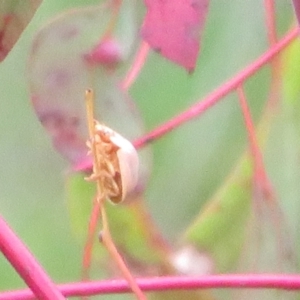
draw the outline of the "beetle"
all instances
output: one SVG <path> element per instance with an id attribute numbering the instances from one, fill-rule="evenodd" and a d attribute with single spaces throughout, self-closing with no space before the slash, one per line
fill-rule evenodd
<path id="1" fill-rule="evenodd" d="M 87 145 L 94 157 L 93 172 L 87 180 L 98 182 L 101 189 L 101 195 L 98 195 L 98 198 L 108 198 L 112 203 L 117 204 L 125 200 L 125 198 L 133 192 L 137 184 L 138 178 L 139 160 L 137 152 L 133 145 L 125 138 L 107 126 L 93 119 L 93 122 L 90 126 L 90 138 L 87 142 Z M 87 94 L 87 98 L 93 98 L 92 91 L 88 89 Z"/>

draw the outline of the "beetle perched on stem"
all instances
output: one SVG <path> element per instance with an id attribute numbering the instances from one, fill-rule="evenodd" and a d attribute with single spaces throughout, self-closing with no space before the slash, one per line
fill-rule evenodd
<path id="1" fill-rule="evenodd" d="M 130 142 L 108 127 L 95 121 L 93 142 L 90 140 L 86 143 L 93 153 L 93 146 L 97 159 L 97 163 L 94 164 L 93 173 L 87 180 L 96 181 L 101 181 L 103 185 L 103 193 L 105 193 L 104 198 L 106 197 L 114 203 L 116 204 L 122 202 L 130 192 L 132 192 L 137 183 L 138 175 L 138 156 L 136 150 Z"/>
<path id="2" fill-rule="evenodd" d="M 138 177 L 138 166 L 139 162 L 137 152 L 131 143 L 120 135 L 108 127 L 100 123 L 94 119 L 94 93 L 90 88 L 86 92 L 87 117 L 89 132 L 89 138 L 87 144 L 93 157 L 93 172 L 86 180 L 96 182 L 97 186 L 95 209 L 95 215 L 97 216 L 99 211 L 102 218 L 102 223 L 103 229 L 101 233 L 101 240 L 112 257 L 138 299 L 143 300 L 146 298 L 133 277 L 114 244 L 110 232 L 104 205 L 104 200 L 108 199 L 117 204 L 124 200 L 128 194 L 134 190 Z M 92 240 L 88 238 L 85 250 L 87 252 L 84 257 L 84 261 L 90 261 Z"/>

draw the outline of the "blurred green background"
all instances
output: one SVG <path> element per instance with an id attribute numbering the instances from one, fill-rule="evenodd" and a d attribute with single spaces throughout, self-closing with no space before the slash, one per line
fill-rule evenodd
<path id="1" fill-rule="evenodd" d="M 68 173 L 68 165 L 52 147 L 51 142 L 35 115 L 30 103 L 26 73 L 28 53 L 34 35 L 41 26 L 64 9 L 99 3 L 95 0 L 76 0 L 70 1 L 44 0 L 35 16 L 8 57 L 0 66 L 0 95 L 1 99 L 0 120 L 0 208 L 1 214 L 29 248 L 56 282 L 78 281 L 83 246 L 72 231 L 65 196 L 65 179 Z M 199 213 L 204 203 L 215 194 L 246 148 L 247 136 L 241 112 L 235 95 L 230 95 L 199 118 L 184 125 L 153 143 L 153 171 L 146 192 L 146 203 L 152 216 L 166 238 L 173 244 L 183 234 L 186 228 Z M 129 92 L 140 110 L 148 131 L 179 113 L 209 93 L 250 63 L 268 48 L 263 0 L 212 0 L 206 25 L 202 37 L 201 53 L 196 71 L 190 76 L 183 69 L 167 61 L 155 53 L 151 53 L 145 67 Z M 299 184 L 299 125 L 293 111 L 299 107 L 295 104 L 289 108 L 283 105 L 273 128 L 265 155 L 268 170 L 292 229 L 296 235 L 300 191 Z M 270 78 L 270 69 L 266 67 L 248 81 L 245 86 L 251 109 L 255 120 L 259 119 L 267 97 Z M 0 256 L 0 291 L 25 286 L 4 258 Z M 293 18 L 291 1 L 278 0 L 276 15 L 280 37 L 292 25 Z M 81 199 L 88 202 L 92 199 Z"/>

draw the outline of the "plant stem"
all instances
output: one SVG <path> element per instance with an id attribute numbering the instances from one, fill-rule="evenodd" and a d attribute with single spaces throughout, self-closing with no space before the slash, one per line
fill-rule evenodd
<path id="1" fill-rule="evenodd" d="M 88 229 L 88 236 L 84 247 L 82 265 L 82 274 L 81 278 L 85 281 L 89 280 L 89 275 L 92 259 L 92 252 L 95 239 L 97 230 L 98 221 L 100 217 L 100 202 L 95 199 L 94 198 L 92 212 L 90 217 Z"/>
<path id="2" fill-rule="evenodd" d="M 264 0 L 265 11 L 266 23 L 267 32 L 269 43 L 272 46 L 276 43 L 277 39 L 276 20 L 276 5 L 274 0 Z"/>
<path id="3" fill-rule="evenodd" d="M 198 289 L 206 289 L 210 288 L 219 289 L 229 288 L 250 289 L 274 289 L 290 291 L 300 291 L 300 275 L 276 274 L 225 274 L 223 275 L 216 275 L 193 277 L 174 276 L 170 277 L 164 277 L 142 278 L 136 280 L 142 290 L 147 291 L 187 290 Z M 60 285 L 58 287 L 63 294 L 67 297 L 89 296 L 119 293 L 125 293 L 132 292 L 126 280 L 119 280 L 113 280 L 86 282 L 79 282 Z M 0 293 L 0 300 L 31 300 L 35 298 L 31 291 L 27 289 L 27 290 L 12 291 Z"/>
<path id="4" fill-rule="evenodd" d="M 61 300 L 65 299 L 64 297 L 29 251 L 26 247 L 0 216 L 0 250 L 22 278 L 31 290 L 33 294 L 31 295 L 39 299 L 50 300 Z M 2 299 L 14 299 L 7 297 L 6 298 L 1 296 Z"/>
<path id="5" fill-rule="evenodd" d="M 227 95 L 234 90 L 246 80 L 257 72 L 262 67 L 275 57 L 297 37 L 299 33 L 298 28 L 295 28 L 288 33 L 256 60 L 243 70 L 231 79 L 219 87 L 209 95 L 203 99 L 200 99 L 193 105 L 185 111 L 159 126 L 147 134 L 137 139 L 133 142 L 134 146 L 138 149 L 145 146 L 149 143 L 163 136 L 183 124 L 202 114 L 221 100 Z M 72 167 L 76 171 L 84 171 L 92 168 L 92 160 L 88 159 Z"/>
<path id="6" fill-rule="evenodd" d="M 122 257 L 119 253 L 112 239 L 110 232 L 107 218 L 104 206 L 102 206 L 101 209 L 101 213 L 103 225 L 103 229 L 101 238 L 103 243 L 110 254 L 114 260 L 124 277 L 127 281 L 131 289 L 134 293 L 136 296 L 138 300 L 146 300 L 146 298 L 136 281 L 135 279 L 130 272 L 130 271 L 126 265 Z"/>
<path id="7" fill-rule="evenodd" d="M 247 79 L 257 72 L 260 68 L 266 64 L 277 55 L 295 39 L 298 35 L 298 28 L 291 31 L 283 38 L 255 61 L 231 79 L 217 89 L 205 98 L 200 100 L 193 105 L 185 111 L 166 122 L 142 137 L 138 139 L 134 142 L 135 147 L 139 148 L 150 142 L 154 141 L 167 133 L 178 127 L 182 124 L 193 119 L 193 118 L 198 117 L 203 113 L 225 97 L 227 95 L 234 90 Z"/>
<path id="8" fill-rule="evenodd" d="M 248 105 L 243 87 L 239 86 L 237 90 L 239 101 L 248 135 L 248 141 L 252 156 L 254 165 L 254 170 L 255 182 L 264 187 L 264 191 L 270 195 L 274 193 L 267 175 L 266 172 L 261 151 L 259 145 L 256 135 L 254 123 L 252 119 L 250 109 Z"/>
<path id="9" fill-rule="evenodd" d="M 146 42 L 142 41 L 133 63 L 130 69 L 127 73 L 124 80 L 122 81 L 121 85 L 122 89 L 127 90 L 129 89 L 134 82 L 138 76 L 145 63 L 150 48 L 148 44 Z"/>
<path id="10" fill-rule="evenodd" d="M 261 236 L 264 226 L 262 221 L 271 220 L 271 227 L 275 234 L 276 240 L 276 262 L 278 271 L 283 271 L 285 270 L 284 266 L 288 263 L 288 268 L 292 267 L 296 270 L 297 260 L 297 256 L 294 250 L 294 245 L 293 240 L 290 235 L 290 231 L 277 197 L 276 192 L 268 175 L 267 174 L 263 159 L 262 153 L 257 136 L 254 123 L 251 116 L 250 110 L 243 87 L 239 85 L 237 92 L 245 123 L 245 126 L 247 130 L 250 149 L 252 155 L 254 167 L 254 178 L 253 201 L 256 225 L 255 227 L 260 228 L 257 233 L 261 239 Z M 272 114 L 274 106 L 270 106 L 268 101 L 266 110 L 263 118 L 267 119 L 265 115 Z M 276 69 L 273 78 L 275 82 L 280 79 L 279 74 Z M 278 93 L 277 89 L 277 84 L 271 85 Z M 264 134 L 266 138 L 268 129 L 267 131 L 265 127 Z M 279 64 L 279 59 L 275 61 Z"/>

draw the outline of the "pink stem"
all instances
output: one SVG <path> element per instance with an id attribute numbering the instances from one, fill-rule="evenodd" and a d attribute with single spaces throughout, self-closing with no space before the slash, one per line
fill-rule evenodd
<path id="1" fill-rule="evenodd" d="M 31 298 L 36 297 L 39 299 L 50 300 L 61 300 L 65 299 L 59 290 L 52 282 L 45 272 L 38 263 L 26 247 L 9 227 L 4 220 L 0 216 L 0 250 L 22 278 L 31 290 Z M 4 299 L 13 299 L 8 297 L 1 298 Z"/>
<path id="2" fill-rule="evenodd" d="M 204 99 L 199 101 L 188 109 L 182 113 L 163 124 L 144 136 L 135 141 L 134 145 L 138 148 L 143 146 L 148 143 L 160 137 L 169 132 L 175 128 L 188 121 L 194 118 L 199 116 L 222 99 L 228 94 L 234 90 L 247 79 L 255 73 L 263 66 L 267 63 L 291 42 L 298 36 L 298 27 L 290 32 L 283 38 L 260 57 L 250 65 L 227 82 L 213 92 Z"/>
<path id="3" fill-rule="evenodd" d="M 264 4 L 266 13 L 266 23 L 268 39 L 271 46 L 275 44 L 277 40 L 276 18 L 276 5 L 274 0 L 264 0 Z"/>
<path id="4" fill-rule="evenodd" d="M 143 291 L 156 291 L 179 290 L 203 289 L 212 288 L 236 288 L 243 289 L 248 288 L 259 289 L 277 289 L 291 291 L 296 291 L 300 290 L 300 275 L 274 274 L 225 274 L 223 275 L 215 275 L 196 277 L 185 277 L 181 276 L 144 278 L 137 279 L 137 282 Z M 65 284 L 58 286 L 61 291 L 66 297 L 85 296 L 99 295 L 117 293 L 125 293 L 132 292 L 126 280 L 121 279 L 119 280 L 113 280 L 73 283 Z M 14 291 L 4 292 L 0 294 L 0 300 L 29 300 L 34 299 L 34 296 L 30 290 L 20 290 L 18 291 Z"/>
<path id="5" fill-rule="evenodd" d="M 295 30 L 290 31 L 287 35 L 274 45 L 259 58 L 227 82 L 218 88 L 204 99 L 199 101 L 182 113 L 176 116 L 140 138 L 134 141 L 133 143 L 136 148 L 140 148 L 153 141 L 159 138 L 188 121 L 199 116 L 219 101 L 225 96 L 236 89 L 240 85 L 247 79 L 257 72 L 260 68 L 266 64 L 282 51 L 286 47 L 298 36 L 298 28 L 293 29 Z M 74 171 L 84 171 L 92 168 L 92 163 L 91 159 L 88 159 L 72 167 Z"/>
<path id="6" fill-rule="evenodd" d="M 253 122 L 249 106 L 248 105 L 244 90 L 242 86 L 237 87 L 237 92 L 239 100 L 239 101 L 243 115 L 244 120 L 248 135 L 248 140 L 254 163 L 255 175 L 256 175 L 259 182 L 263 182 L 268 181 L 267 176 L 264 165 L 263 158 L 259 145 L 256 135 L 254 122 Z"/>
<path id="7" fill-rule="evenodd" d="M 93 206 L 89 222 L 87 237 L 84 248 L 82 266 L 82 280 L 86 281 L 89 280 L 89 276 L 92 260 L 93 250 L 93 246 L 95 241 L 95 237 L 97 232 L 97 227 L 100 216 L 100 203 L 95 197 L 93 201 Z"/>
<path id="8" fill-rule="evenodd" d="M 149 52 L 150 47 L 149 46 L 146 42 L 142 41 L 139 49 L 132 66 L 126 76 L 121 85 L 121 87 L 125 90 L 129 89 L 130 87 L 134 82 L 138 76 L 146 61 L 147 56 Z"/>

